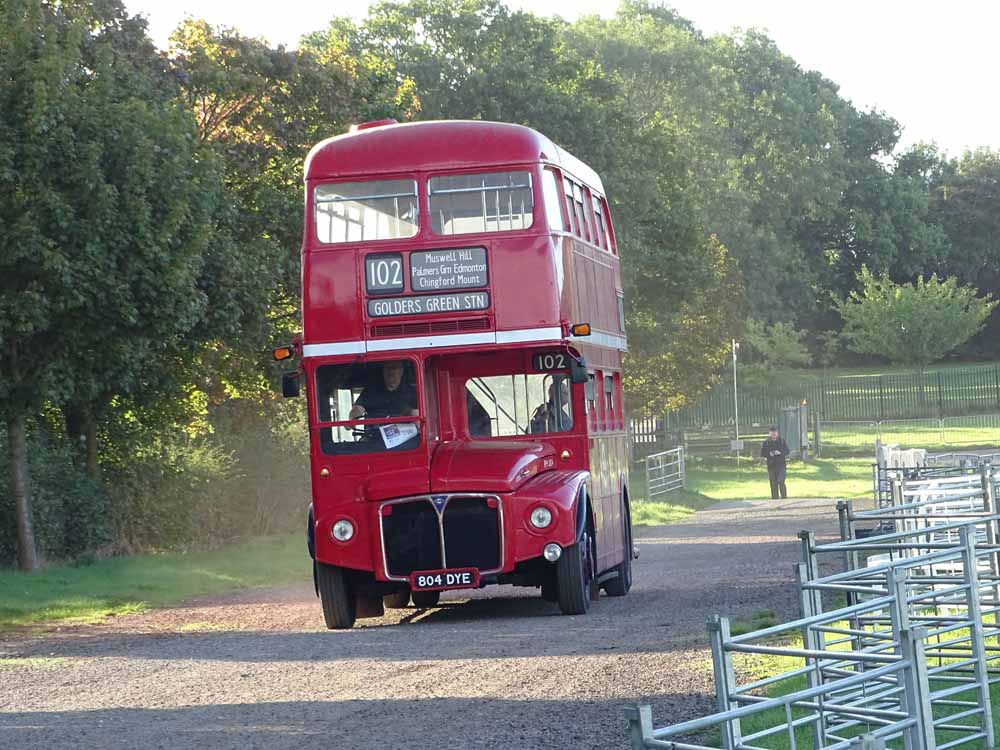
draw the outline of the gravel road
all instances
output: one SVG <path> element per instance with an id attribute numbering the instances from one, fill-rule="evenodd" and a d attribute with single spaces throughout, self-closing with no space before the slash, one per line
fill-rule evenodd
<path id="1" fill-rule="evenodd" d="M 352 748 L 626 748 L 627 740 L 622 708 L 640 699 L 652 702 L 657 724 L 688 719 L 711 708 L 711 664 L 704 622 L 714 613 L 745 617 L 767 608 L 787 619 L 796 614 L 791 564 L 798 561 L 797 531 L 809 527 L 826 537 L 836 530 L 834 500 L 743 502 L 720 504 L 676 525 L 638 529 L 640 552 L 632 592 L 624 599 L 601 598 L 586 616 L 565 617 L 525 589 L 491 587 L 481 592 L 448 594 L 437 609 L 390 611 L 384 619 L 364 620 L 353 631 L 326 631 L 310 584 L 252 591 L 116 620 L 112 624 L 0 636 L 0 748 Z"/>

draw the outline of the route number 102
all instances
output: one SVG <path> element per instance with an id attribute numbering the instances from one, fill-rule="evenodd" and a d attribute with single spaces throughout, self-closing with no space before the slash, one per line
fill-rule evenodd
<path id="1" fill-rule="evenodd" d="M 565 370 L 569 368 L 569 357 L 566 353 L 558 352 L 552 352 L 550 353 L 538 353 L 533 355 L 533 361 L 532 365 L 534 370 L 542 372 L 561 370 Z"/>
<path id="2" fill-rule="evenodd" d="M 366 257 L 366 288 L 369 293 L 399 292 L 403 290 L 402 260 L 400 253 L 384 254 L 370 255 Z"/>

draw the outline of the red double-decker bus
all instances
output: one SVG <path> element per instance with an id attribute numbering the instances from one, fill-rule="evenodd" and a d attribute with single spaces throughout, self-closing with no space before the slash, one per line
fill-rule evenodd
<path id="1" fill-rule="evenodd" d="M 302 356 L 300 370 L 285 377 L 286 395 L 294 395 L 303 381 L 308 398 L 312 483 L 308 538 L 316 586 L 328 628 L 350 628 L 358 617 L 381 615 L 384 607 L 435 606 L 442 590 L 502 584 L 537 587 L 566 614 L 584 614 L 601 589 L 615 597 L 630 591 L 633 553 L 627 478 L 627 446 L 621 384 L 622 354 L 626 347 L 620 263 L 602 183 L 595 172 L 535 130 L 510 124 L 462 121 L 408 123 L 379 120 L 318 144 L 307 158 L 303 256 L 303 335 L 294 347 L 275 351 Z"/>

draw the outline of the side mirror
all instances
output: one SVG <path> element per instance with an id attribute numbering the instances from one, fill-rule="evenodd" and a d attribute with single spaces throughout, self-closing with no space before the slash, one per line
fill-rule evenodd
<path id="1" fill-rule="evenodd" d="M 300 394 L 299 371 L 287 372 L 282 374 L 281 381 L 282 396 L 286 398 L 298 397 Z"/>
<path id="2" fill-rule="evenodd" d="M 589 375 L 586 363 L 582 358 L 570 357 L 570 380 L 572 384 L 583 384 L 587 383 L 589 379 Z"/>

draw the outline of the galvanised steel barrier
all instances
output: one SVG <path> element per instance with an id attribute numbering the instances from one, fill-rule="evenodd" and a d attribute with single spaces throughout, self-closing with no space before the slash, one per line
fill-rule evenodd
<path id="1" fill-rule="evenodd" d="M 899 739 L 905 750 L 942 750 L 962 746 L 995 747 L 989 685 L 1000 681 L 1000 581 L 996 476 L 989 468 L 975 476 L 893 481 L 891 504 L 869 511 L 855 511 L 852 503 L 839 503 L 841 541 L 818 544 L 812 531 L 801 535 L 804 562 L 797 567 L 802 617 L 797 621 L 734 637 L 725 618 L 715 618 L 710 624 L 717 713 L 667 727 L 654 727 L 651 708 L 644 704 L 628 711 L 632 747 L 680 750 L 763 750 L 758 742 L 784 737 L 792 750 L 805 745 L 817 750 L 844 749 L 859 741 L 856 735 L 866 732 L 866 742 Z M 737 679 L 732 656 L 739 653 L 782 657 L 791 663 L 783 672 L 742 684 Z M 844 562 L 845 571 L 821 576 L 821 559 L 828 556 Z M 888 533 L 861 536 L 858 524 L 873 522 Z M 718 729 L 718 742 L 701 739 L 709 729 Z"/>
<path id="2" fill-rule="evenodd" d="M 927 674 L 923 628 L 899 630 L 887 650 L 876 652 L 874 648 L 861 652 L 810 648 L 791 641 L 802 631 L 813 632 L 816 628 L 835 625 L 853 614 L 881 610 L 892 605 L 892 596 L 742 635 L 732 636 L 727 618 L 717 618 L 710 623 L 718 712 L 704 717 L 664 727 L 654 728 L 650 706 L 644 704 L 628 711 L 632 749 L 707 750 L 760 750 L 759 741 L 783 736 L 793 750 L 803 743 L 817 750 L 843 750 L 858 741 L 854 736 L 840 737 L 817 728 L 835 722 L 854 722 L 853 726 L 877 727 L 867 734 L 885 741 L 901 738 L 908 750 L 935 750 L 932 710 L 926 694 Z M 732 658 L 735 653 L 780 656 L 802 664 L 781 674 L 743 684 L 738 684 Z M 884 680 L 892 680 L 892 707 L 876 700 L 847 704 L 836 696 L 868 685 L 884 694 Z M 866 668 L 833 680 L 810 680 L 818 667 L 845 663 L 864 664 Z M 711 744 L 693 739 L 711 729 L 718 730 L 718 741 Z M 774 698 L 758 694 L 762 689 L 780 690 L 791 687 L 787 693 Z M 744 724 L 754 723 L 752 731 L 744 732 Z M 808 680 L 806 688 L 797 685 Z"/>
<path id="3" fill-rule="evenodd" d="M 911 482 L 911 487 L 917 487 L 912 482 L 932 482 L 928 487 L 933 487 L 933 481 L 946 479 L 952 477 L 965 477 L 980 476 L 983 470 L 989 471 L 990 464 L 986 462 L 973 464 L 969 463 L 953 465 L 941 465 L 917 467 L 890 467 L 881 465 L 877 463 L 873 464 L 873 492 L 876 506 L 881 508 L 892 504 L 892 487 L 894 481 L 906 480 Z"/>
<path id="4" fill-rule="evenodd" d="M 645 458 L 645 468 L 647 492 L 647 498 L 650 499 L 684 487 L 686 482 L 685 459 L 685 454 L 683 446 L 671 450 L 650 455 Z"/>
<path id="5" fill-rule="evenodd" d="M 928 659 L 926 694 L 931 707 L 937 748 L 948 748 L 971 743 L 994 747 L 990 686 L 990 662 L 1000 658 L 1000 654 L 990 653 L 988 643 L 1000 634 L 995 625 L 997 609 L 995 577 L 980 578 L 979 569 L 988 569 L 992 551 L 975 545 L 976 529 L 981 519 L 948 524 L 958 537 L 944 548 L 928 552 L 907 549 L 911 554 L 893 559 L 884 558 L 831 575 L 818 576 L 818 556 L 827 553 L 839 556 L 847 549 L 854 558 L 862 547 L 898 548 L 910 540 L 923 545 L 922 532 L 901 532 L 881 537 L 817 545 L 811 532 L 802 533 L 805 562 L 798 567 L 803 612 L 814 615 L 824 610 L 823 594 L 862 603 L 881 601 L 891 593 L 893 606 L 881 611 L 869 609 L 856 612 L 836 626 L 805 634 L 806 644 L 815 648 L 849 648 L 853 652 L 888 652 L 895 631 L 922 626 L 924 651 Z M 877 687 L 868 683 L 836 699 L 849 705 L 858 702 L 892 709 L 897 688 L 892 679 L 881 678 Z M 854 671 L 841 665 L 818 664 L 814 680 L 838 679 Z M 855 724 L 825 721 L 822 729 L 836 734 Z"/>
<path id="6" fill-rule="evenodd" d="M 928 467 L 968 467 L 976 469 L 985 464 L 996 466 L 1000 467 L 1000 452 L 986 452 L 982 453 L 962 452 L 945 453 L 928 455 L 926 461 Z"/>

